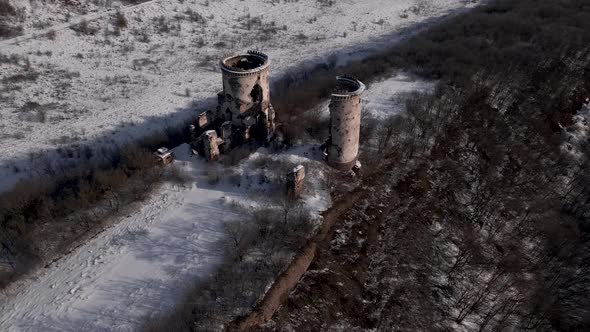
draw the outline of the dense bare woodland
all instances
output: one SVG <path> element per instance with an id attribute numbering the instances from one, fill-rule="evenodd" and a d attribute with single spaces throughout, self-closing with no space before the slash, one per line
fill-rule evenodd
<path id="1" fill-rule="evenodd" d="M 590 92 L 590 41 L 587 36 L 590 6 L 582 1 L 498 1 L 418 36 L 377 63 L 403 63 L 417 73 L 444 79 L 435 95 L 408 98 L 408 115 L 377 127 L 373 140 L 365 144 L 367 158 L 377 158 L 371 153 L 385 151 L 386 158 L 379 165 L 388 169 L 387 183 L 373 186 L 375 191 L 345 216 L 333 233 L 332 240 L 324 244 L 313 266 L 276 316 L 263 330 L 338 330 L 357 331 L 375 329 L 380 331 L 451 330 L 480 331 L 517 330 L 550 331 L 580 331 L 589 329 L 590 306 L 589 251 L 588 138 L 575 139 L 587 129 L 587 97 Z M 367 61 L 356 65 L 361 68 L 371 67 L 374 63 Z"/>

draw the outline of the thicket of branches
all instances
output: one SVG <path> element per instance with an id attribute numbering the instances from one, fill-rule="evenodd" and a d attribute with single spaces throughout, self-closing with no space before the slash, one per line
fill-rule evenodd
<path id="1" fill-rule="evenodd" d="M 314 227 L 314 223 L 304 205 L 297 201 L 279 195 L 277 205 L 252 209 L 241 207 L 244 218 L 224 223 L 225 237 L 218 246 L 224 249 L 224 261 L 213 273 L 199 281 L 187 292 L 183 301 L 170 312 L 163 312 L 159 316 L 148 319 L 141 330 L 152 332 L 175 331 L 221 331 L 224 325 L 236 316 L 247 313 L 264 293 L 276 277 L 289 263 L 296 251 L 303 246 Z"/>
<path id="2" fill-rule="evenodd" d="M 576 0 L 540 1 L 524 0 L 508 1 L 500 0 L 431 29 L 386 52 L 342 69 L 368 82 L 393 68 L 405 69 L 426 77 L 443 79 L 433 96 L 415 95 L 407 99 L 408 115 L 379 121 L 364 118 L 362 134 L 364 159 L 373 161 L 365 164 L 380 167 L 391 165 L 396 169 L 415 169 L 395 186 L 398 197 L 389 202 L 372 201 L 373 206 L 395 206 L 380 228 L 380 240 L 363 250 L 370 253 L 369 280 L 359 280 L 365 286 L 355 310 L 339 307 L 350 295 L 325 301 L 308 300 L 303 308 L 300 302 L 266 329 L 275 330 L 294 328 L 325 330 L 332 322 L 325 321 L 335 309 L 341 314 L 337 324 L 354 325 L 348 329 L 405 330 L 441 330 L 458 329 L 472 331 L 528 330 L 537 331 L 580 331 L 590 329 L 590 187 L 588 138 L 576 143 L 566 141 L 574 131 L 574 116 L 590 93 L 590 2 Z"/>
<path id="3" fill-rule="evenodd" d="M 590 198 L 588 170 L 590 146 L 587 141 L 569 142 L 563 138 L 576 134 L 571 109 L 581 108 L 576 96 L 590 93 L 588 79 L 589 50 L 584 50 L 575 58 L 548 59 L 541 64 L 477 73 L 462 89 L 442 84 L 433 95 L 414 95 L 407 99 L 407 115 L 382 121 L 372 128 L 366 128 L 364 150 L 365 166 L 391 167 L 392 173 L 405 174 L 393 187 L 394 196 L 386 202 L 379 194 L 347 217 L 359 224 L 378 222 L 379 240 L 368 244 L 358 230 L 351 231 L 346 249 L 330 246 L 333 258 L 323 260 L 301 288 L 310 294 L 296 294 L 294 302 L 274 322 L 262 330 L 325 330 L 334 324 L 352 330 L 435 330 L 498 331 L 506 329 L 541 331 L 580 331 L 589 329 L 590 287 Z M 347 272 L 356 284 L 364 285 L 361 291 L 335 285 L 331 278 L 341 281 Z M 367 221 L 366 206 L 385 211 L 378 214 L 383 220 Z M 357 270 L 361 255 L 368 256 L 367 272 L 360 275 L 351 271 Z M 330 264 L 344 267 L 333 272 Z M 505 77 L 514 77 L 513 83 L 506 83 Z"/>
<path id="4" fill-rule="evenodd" d="M 493 75 L 483 77 L 481 82 L 457 95 L 455 91 L 443 94 L 459 104 L 455 107 L 443 107 L 430 99 L 417 103 L 423 114 L 413 121 L 424 120 L 417 127 L 420 144 L 391 144 L 395 152 L 410 155 L 422 146 L 432 145 L 428 158 L 412 176 L 398 186 L 400 198 L 384 229 L 384 238 L 375 261 L 386 259 L 396 262 L 390 267 L 376 262 L 371 273 L 384 279 L 374 281 L 370 291 L 388 304 L 381 309 L 379 329 L 430 330 L 433 325 L 443 329 L 461 326 L 480 331 L 499 330 L 512 327 L 521 330 L 579 331 L 589 329 L 590 287 L 590 205 L 588 169 L 588 142 L 573 148 L 583 153 L 580 158 L 563 149 L 562 133 L 555 130 L 551 114 L 561 107 L 570 108 L 575 104 L 564 105 L 559 75 L 572 75 L 568 80 L 585 77 L 581 68 L 566 68 L 561 61 L 555 60 L 540 68 L 531 68 L 534 72 L 505 71 L 502 76 L 521 76 L 528 93 L 519 95 L 504 112 L 496 107 L 499 92 L 512 88 L 499 81 L 492 85 Z M 438 132 L 435 127 L 439 111 L 445 120 L 444 130 Z M 590 93 L 590 86 L 569 86 L 574 91 Z M 382 280 L 396 280 L 389 284 Z"/>
<path id="5" fill-rule="evenodd" d="M 16 36 L 22 33 L 23 29 L 21 25 L 15 24 L 14 21 L 18 20 L 21 15 L 22 10 L 16 8 L 7 0 L 0 0 L 0 39 L 4 38 L 8 38 Z"/>
<path id="6" fill-rule="evenodd" d="M 101 228 L 111 217 L 116 215 L 128 204 L 145 199 L 156 185 L 161 181 L 164 170 L 160 167 L 153 153 L 154 149 L 166 143 L 173 146 L 182 141 L 184 136 L 183 131 L 169 130 L 167 134 L 160 134 L 143 139 L 140 145 L 130 145 L 108 153 L 88 159 L 75 167 L 64 169 L 55 169 L 50 161 L 40 173 L 45 175 L 19 182 L 12 190 L 0 194 L 0 289 L 24 274 L 42 265 L 66 252 L 91 233 Z M 178 172 L 170 172 L 175 182 L 183 179 Z"/>
<path id="7" fill-rule="evenodd" d="M 402 43 L 366 59 L 336 68 L 336 60 L 310 68 L 298 68 L 286 74 L 273 92 L 273 103 L 282 122 L 286 124 L 300 120 L 297 116 L 315 106 L 329 95 L 333 88 L 335 75 L 349 74 L 367 82 L 387 76 L 394 70 L 406 70 L 427 78 L 442 79 L 453 84 L 464 82 L 469 86 L 469 79 L 474 73 L 486 69 L 525 66 L 542 63 L 548 59 L 573 56 L 590 43 L 590 19 L 590 3 L 583 0 L 497 0 L 490 4 L 474 9 L 467 14 L 452 18 L 429 30 L 419 34 Z"/>
<path id="8" fill-rule="evenodd" d="M 587 139 L 579 144 L 571 144 L 564 140 L 573 122 L 573 116 L 590 94 L 590 52 L 588 30 L 590 22 L 590 5 L 582 1 L 499 1 L 420 35 L 398 49 L 387 62 L 400 64 L 428 77 L 442 77 L 444 82 L 433 98 L 414 97 L 408 101 L 410 116 L 381 126 L 379 137 L 387 137 L 388 129 L 397 124 L 390 146 L 392 153 L 410 156 L 424 147 L 429 157 L 406 183 L 401 184 L 399 207 L 387 222 L 382 250 L 396 261 L 394 268 L 376 264 L 373 273 L 390 274 L 398 281 L 388 285 L 375 280 L 373 292 L 381 294 L 388 287 L 387 305 L 381 308 L 379 329 L 421 329 L 464 327 L 472 330 L 487 331 L 511 328 L 540 331 L 577 331 L 590 329 L 590 203 L 588 170 L 590 151 Z M 403 123 L 414 126 L 414 131 L 403 130 Z M 382 149 L 378 142 L 373 151 Z"/>

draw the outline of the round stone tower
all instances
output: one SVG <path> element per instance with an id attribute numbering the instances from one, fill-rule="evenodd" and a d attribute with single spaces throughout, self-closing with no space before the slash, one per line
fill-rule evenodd
<path id="1" fill-rule="evenodd" d="M 223 59 L 220 64 L 223 81 L 223 91 L 218 94 L 219 101 L 218 105 L 218 117 L 230 122 L 235 126 L 243 128 L 246 135 L 252 130 L 260 131 L 267 135 L 274 131 L 274 111 L 270 103 L 270 62 L 267 55 L 257 51 L 248 51 L 247 53 L 233 56 Z"/>
<path id="2" fill-rule="evenodd" d="M 327 147 L 327 163 L 333 167 L 342 170 L 350 170 L 355 164 L 358 158 L 362 103 L 361 95 L 365 89 L 365 85 L 358 80 L 347 76 L 342 77 L 337 77 L 336 87 L 331 96 L 331 101 L 329 106 L 330 112 L 330 138 Z"/>

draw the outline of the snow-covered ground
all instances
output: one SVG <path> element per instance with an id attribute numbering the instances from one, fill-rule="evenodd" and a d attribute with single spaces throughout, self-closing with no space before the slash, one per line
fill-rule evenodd
<path id="1" fill-rule="evenodd" d="M 183 298 L 184 291 L 197 280 L 207 276 L 223 258 L 224 238 L 223 222 L 239 219 L 233 204 L 252 207 L 270 203 L 282 175 L 267 168 L 277 166 L 277 160 L 287 167 L 302 163 L 311 165 L 306 170 L 309 188 L 304 197 L 305 206 L 316 216 L 330 205 L 330 198 L 324 186 L 319 150 L 313 145 L 300 146 L 280 154 L 273 154 L 261 148 L 234 167 L 226 168 L 216 164 L 207 164 L 200 157 L 190 156 L 188 145 L 184 144 L 174 149 L 177 159 L 174 163 L 193 177 L 187 189 L 182 190 L 169 183 L 158 192 L 138 211 L 128 216 L 80 248 L 40 273 L 34 278 L 19 284 L 0 300 L 0 325 L 3 331 L 130 331 L 139 324 L 144 316 L 164 311 Z M 370 85 L 364 97 L 365 109 L 378 116 L 394 113 L 403 112 L 403 95 L 408 92 L 429 90 L 432 84 L 407 79 L 402 75 L 398 75 Z M 224 177 L 219 184 L 209 185 L 212 171 Z"/>
<path id="2" fill-rule="evenodd" d="M 369 113 L 376 118 L 382 118 L 405 111 L 405 99 L 408 94 L 413 93 L 429 93 L 433 92 L 435 86 L 435 82 L 424 81 L 419 78 L 413 77 L 403 73 L 399 73 L 392 77 L 370 84 L 363 96 L 363 110 Z"/>
<path id="3" fill-rule="evenodd" d="M 274 79 L 303 63 L 330 62 L 362 57 L 379 48 L 452 11 L 475 5 L 471 1 L 457 0 L 337 0 L 330 7 L 317 0 L 279 1 L 245 0 L 240 1 L 220 0 L 201 1 L 155 0 L 120 10 L 127 19 L 127 28 L 117 29 L 114 23 L 114 8 L 121 5 L 115 2 L 105 1 L 109 6 L 98 7 L 82 0 L 89 34 L 78 33 L 67 26 L 83 21 L 78 12 L 51 2 L 37 2 L 35 11 L 24 1 L 12 1 L 15 5 L 28 7 L 24 36 L 0 42 L 0 53 L 5 56 L 17 55 L 0 61 L 0 79 L 4 82 L 0 92 L 0 136 L 3 142 L 0 157 L 0 190 L 6 190 L 18 179 L 46 168 L 46 159 L 75 163 L 79 160 L 98 153 L 102 147 L 111 147 L 179 124 L 194 116 L 196 108 L 204 109 L 213 106 L 215 94 L 221 87 L 217 61 L 224 55 L 253 48 L 260 49 L 270 54 Z M 93 153 L 81 153 L 83 146 L 92 148 Z M 66 12 L 71 18 L 65 22 Z"/>
<path id="4" fill-rule="evenodd" d="M 590 136 L 590 99 L 586 99 L 586 101 L 582 107 L 572 119 L 572 124 L 568 127 L 563 129 L 561 134 L 563 139 L 561 147 L 564 152 L 581 161 L 584 156 L 583 148 Z"/>
<path id="5" fill-rule="evenodd" d="M 12 287 L 6 295 L 0 297 L 0 326 L 2 331 L 133 331 L 147 315 L 161 314 L 170 309 L 199 278 L 205 278 L 223 260 L 225 244 L 224 223 L 243 218 L 233 206 L 237 203 L 246 206 L 257 203 L 250 198 L 259 195 L 266 197 L 266 204 L 273 205 L 272 197 L 278 189 L 276 176 L 284 175 L 258 167 L 264 158 L 281 161 L 287 166 L 302 163 L 321 164 L 311 145 L 272 155 L 262 148 L 235 167 L 225 168 L 218 164 L 207 164 L 199 157 L 190 155 L 189 146 L 185 144 L 175 148 L 176 165 L 190 174 L 192 179 L 184 190 L 169 183 L 145 203 L 139 211 L 128 216 L 46 270 L 40 271 L 36 277 Z M 315 217 L 330 204 L 329 194 L 322 185 L 322 174 L 320 164 L 316 170 L 308 171 L 309 185 L 303 199 L 310 213 Z M 216 184 L 210 184 L 212 168 L 220 172 L 232 172 L 240 176 L 241 186 L 224 179 Z M 266 182 L 260 183 L 260 175 L 266 175 Z"/>

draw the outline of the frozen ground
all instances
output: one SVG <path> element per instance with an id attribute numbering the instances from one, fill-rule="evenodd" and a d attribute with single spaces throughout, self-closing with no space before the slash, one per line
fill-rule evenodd
<path id="1" fill-rule="evenodd" d="M 255 204 L 250 197 L 263 196 L 271 207 L 277 180 L 272 175 L 281 174 L 254 167 L 264 158 L 283 161 L 287 167 L 301 162 L 320 163 L 308 158 L 318 156 L 308 147 L 301 147 L 270 157 L 263 148 L 235 167 L 224 170 L 240 175 L 242 184 L 238 187 L 227 180 L 211 185 L 211 170 L 223 172 L 221 165 L 206 164 L 201 158 L 190 155 L 188 144 L 174 149 L 177 156 L 175 164 L 189 172 L 193 179 L 185 190 L 169 184 L 139 209 L 71 254 L 38 274 L 35 278 L 13 287 L 8 295 L 0 298 L 0 326 L 2 331 L 133 331 L 146 315 L 161 314 L 172 307 L 197 280 L 208 275 L 224 257 L 224 222 L 239 219 L 231 202 L 236 202 L 244 206 Z M 308 171 L 309 185 L 304 200 L 310 213 L 316 216 L 329 205 L 329 195 L 323 188 L 322 171 Z M 268 175 L 265 183 L 259 181 L 261 174 Z"/>
<path id="2" fill-rule="evenodd" d="M 370 84 L 363 96 L 363 110 L 369 113 L 376 118 L 384 118 L 390 115 L 405 111 L 405 97 L 410 93 L 428 93 L 433 92 L 435 82 L 427 82 L 417 78 L 401 73 L 395 76 L 381 81 Z"/>
<path id="3" fill-rule="evenodd" d="M 50 2 L 36 2 L 34 10 L 27 1 L 13 1 L 15 5 L 27 7 L 24 36 L 0 42 L 0 78 L 3 84 L 0 90 L 0 137 L 3 142 L 0 157 L 0 190 L 5 190 L 18 179 L 44 171 L 48 160 L 65 164 L 98 155 L 101 150 L 183 123 L 195 114 L 194 108 L 210 108 L 221 85 L 217 62 L 223 55 L 252 48 L 264 50 L 272 57 L 273 78 L 290 73 L 289 69 L 304 63 L 331 62 L 364 56 L 385 43 L 401 38 L 425 23 L 452 11 L 474 5 L 471 1 L 457 0 L 336 0 L 332 6 L 316 0 L 280 1 L 246 0 L 241 1 L 219 0 L 200 1 L 156 0 L 122 9 L 128 26 L 119 30 L 114 22 L 116 2 L 81 0 L 79 6 L 65 6 Z M 87 21 L 85 29 L 79 28 L 75 31 L 69 27 Z M 105 3 L 101 7 L 90 3 Z M 85 146 L 94 152 L 83 151 Z"/>

